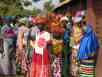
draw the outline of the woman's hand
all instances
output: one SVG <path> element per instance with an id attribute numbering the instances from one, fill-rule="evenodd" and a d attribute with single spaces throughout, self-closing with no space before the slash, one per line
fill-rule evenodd
<path id="1" fill-rule="evenodd" d="M 30 40 L 30 45 L 33 49 L 35 46 L 35 41 Z"/>

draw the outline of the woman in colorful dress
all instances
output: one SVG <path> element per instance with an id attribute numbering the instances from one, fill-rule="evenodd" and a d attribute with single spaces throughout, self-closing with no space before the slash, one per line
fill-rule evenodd
<path id="1" fill-rule="evenodd" d="M 39 28 L 35 25 L 33 25 L 30 29 L 29 35 L 28 38 L 28 57 L 30 65 L 31 65 L 32 61 L 33 52 L 34 50 L 34 46 L 33 42 L 34 42 L 36 37 L 36 33 L 40 32 Z"/>
<path id="2" fill-rule="evenodd" d="M 11 24 L 10 26 L 11 20 L 7 18 L 5 18 L 3 27 L 1 29 L 1 34 L 2 40 L 1 41 L 2 45 L 1 43 L 0 46 L 2 46 L 3 47 L 1 51 L 0 52 L 0 75 L 16 75 L 16 69 L 15 66 L 16 68 L 15 61 L 15 57 L 16 53 L 15 55 L 16 49 L 16 34 L 14 30 L 11 26 Z"/>
<path id="3" fill-rule="evenodd" d="M 91 25 L 87 25 L 82 23 L 82 28 L 84 32 L 83 38 L 81 39 L 80 44 L 78 55 L 78 59 L 79 69 L 79 76 L 82 77 L 96 77 L 95 69 L 96 69 L 97 56 L 99 48 L 99 43 L 95 33 L 93 30 Z"/>
<path id="4" fill-rule="evenodd" d="M 62 77 L 62 64 L 63 60 L 62 56 L 63 42 L 63 38 L 64 28 L 61 27 L 61 25 L 57 19 L 54 19 L 54 21 L 52 21 L 50 26 L 51 28 L 50 27 L 53 38 L 52 36 L 52 56 L 53 54 L 52 68 L 53 68 L 52 71 L 53 74 L 51 75 L 54 77 Z"/>
<path id="5" fill-rule="evenodd" d="M 97 56 L 99 48 L 99 43 L 96 35 L 92 28 L 92 26 L 88 24 L 89 25 L 86 24 L 87 20 L 86 21 L 87 17 L 85 16 L 81 16 L 83 17 L 75 18 L 76 19 L 75 22 L 80 21 L 79 26 L 79 27 L 81 31 L 81 35 L 79 31 L 78 34 L 82 37 L 78 38 L 80 42 L 79 41 L 79 45 L 74 48 L 78 48 L 77 57 L 77 62 L 76 60 L 78 67 L 78 71 L 79 75 L 77 76 L 82 77 L 96 77 L 95 71 L 97 59 Z M 82 14 L 84 14 L 83 11 Z M 74 62 L 73 59 L 72 61 Z"/>
<path id="6" fill-rule="evenodd" d="M 61 18 L 61 23 L 62 23 L 64 28 L 65 28 L 63 39 L 64 44 L 63 51 L 63 59 L 64 57 L 63 65 L 62 70 L 63 68 L 62 72 L 62 76 L 64 77 L 68 77 L 69 76 L 70 77 L 70 57 L 71 53 L 70 40 L 71 33 L 72 27 L 72 17 L 70 16 L 65 16 Z"/>
<path id="7" fill-rule="evenodd" d="M 17 66 L 20 66 L 21 70 L 21 72 L 27 76 L 28 76 L 28 69 L 29 69 L 28 65 L 29 61 L 28 63 L 27 52 L 27 38 L 29 34 L 29 29 L 27 28 L 25 23 L 23 22 L 19 22 L 21 23 L 19 29 L 18 27 L 18 32 L 17 43 L 17 47 L 16 56 L 16 60 Z M 24 19 L 24 21 L 25 21 L 25 20 Z M 18 68 L 17 67 L 17 69 L 18 69 Z"/>
<path id="8" fill-rule="evenodd" d="M 71 40 L 70 43 L 71 48 L 72 46 L 71 51 L 71 67 L 70 65 L 71 69 L 70 71 L 72 76 L 75 77 L 80 77 L 78 75 L 79 69 L 78 71 L 78 66 L 77 57 L 80 44 L 80 40 L 83 36 L 83 34 L 82 30 L 78 25 L 77 23 L 79 22 L 78 20 L 78 22 L 74 22 L 73 28 L 70 40 Z"/>
<path id="9" fill-rule="evenodd" d="M 36 45 L 34 47 L 34 51 L 32 60 L 31 71 L 30 77 L 51 77 L 51 73 L 50 64 L 51 63 L 49 53 L 47 46 L 48 42 L 49 44 L 50 38 L 50 33 L 44 30 L 41 31 L 37 33 L 36 34 L 36 39 L 34 43 L 32 44 Z"/>

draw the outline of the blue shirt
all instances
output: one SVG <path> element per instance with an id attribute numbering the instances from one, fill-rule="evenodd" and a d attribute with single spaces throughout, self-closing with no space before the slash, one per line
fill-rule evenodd
<path id="1" fill-rule="evenodd" d="M 88 25 L 85 32 L 84 36 L 81 40 L 78 54 L 78 58 L 79 60 L 86 59 L 90 58 L 92 56 L 89 56 L 93 53 L 96 53 L 99 48 L 99 43 L 95 33 L 94 31 L 93 33 L 92 26 Z"/>

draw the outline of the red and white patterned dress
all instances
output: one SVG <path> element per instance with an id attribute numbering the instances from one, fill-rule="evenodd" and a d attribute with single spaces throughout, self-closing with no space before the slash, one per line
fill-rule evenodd
<path id="1" fill-rule="evenodd" d="M 44 31 L 45 32 L 42 32 L 38 34 L 37 34 L 36 38 L 34 51 L 32 60 L 32 64 L 31 69 L 32 67 L 31 72 L 31 76 L 29 77 L 51 77 L 50 61 L 49 53 L 47 47 L 46 49 L 47 44 L 50 39 L 50 34 L 48 32 Z"/>

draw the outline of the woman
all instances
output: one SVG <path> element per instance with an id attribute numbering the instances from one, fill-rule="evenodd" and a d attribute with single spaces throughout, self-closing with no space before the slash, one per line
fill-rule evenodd
<path id="1" fill-rule="evenodd" d="M 32 62 L 32 58 L 34 49 L 34 45 L 33 42 L 34 42 L 36 37 L 36 33 L 40 32 L 39 28 L 35 25 L 33 25 L 30 29 L 29 35 L 28 38 L 28 45 L 27 43 L 28 47 L 28 54 L 29 64 L 33 63 Z"/>
<path id="2" fill-rule="evenodd" d="M 69 69 L 70 67 L 70 50 L 71 52 L 70 48 L 71 49 L 69 45 L 70 41 L 71 29 L 72 29 L 71 26 L 72 28 L 72 23 L 71 16 L 67 16 L 69 17 L 65 16 L 60 19 L 61 23 L 65 30 L 63 36 L 63 44 L 64 42 L 63 51 L 62 49 L 63 53 L 62 53 L 64 60 L 63 61 L 62 74 L 63 77 L 68 77 L 69 76 L 70 77 Z"/>
<path id="3" fill-rule="evenodd" d="M 82 28 L 84 32 L 83 38 L 81 39 L 80 44 L 78 55 L 79 69 L 79 73 L 80 77 L 96 77 L 95 72 L 96 65 L 97 57 L 99 46 L 98 40 L 95 34 L 92 29 L 92 26 L 88 25 L 87 26 L 84 24 L 82 24 Z"/>
<path id="4" fill-rule="evenodd" d="M 33 55 L 31 69 L 32 67 L 30 77 L 51 77 L 50 61 L 49 50 L 48 52 L 47 45 L 50 40 L 50 33 L 46 31 L 43 30 L 37 33 L 36 34 L 36 39 L 34 43 L 32 44 L 36 45 L 34 47 L 34 51 Z"/>
<path id="5" fill-rule="evenodd" d="M 18 29 L 18 34 L 17 45 L 16 58 L 16 62 L 19 67 L 20 64 L 21 72 L 23 73 L 27 75 L 28 75 L 28 68 L 29 70 L 28 64 L 27 51 L 27 39 L 29 34 L 29 30 L 26 26 L 26 24 L 22 23 L 21 23 L 19 28 Z M 17 67 L 17 69 L 18 69 L 18 68 Z"/>
<path id="6" fill-rule="evenodd" d="M 15 53 L 16 49 L 15 51 L 16 45 L 16 34 L 14 30 L 11 26 L 10 23 L 12 23 L 8 20 L 10 19 L 5 19 L 5 23 L 4 21 L 5 25 L 4 24 L 1 30 L 2 41 L 1 39 L 2 44 L 1 44 L 3 48 L 2 49 L 1 53 L 0 54 L 0 74 L 3 75 L 16 75 L 16 71 L 15 66 L 16 68 L 15 61 Z"/>
<path id="7" fill-rule="evenodd" d="M 52 42 L 52 54 L 54 57 L 52 62 L 52 66 L 53 70 L 52 68 L 53 73 L 53 77 L 62 77 L 62 64 L 63 60 L 62 56 L 63 42 L 63 38 L 64 28 L 61 27 L 61 25 L 58 20 L 54 19 L 56 20 L 54 22 L 53 20 L 50 26 L 51 26 L 52 37 L 53 35 Z"/>
<path id="8" fill-rule="evenodd" d="M 82 29 L 78 26 L 77 22 L 74 22 L 73 31 L 72 32 L 70 46 L 72 47 L 71 50 L 71 68 L 70 72 L 71 70 L 71 75 L 74 77 L 78 77 L 78 70 L 79 72 L 78 67 L 77 57 L 80 44 L 80 39 L 82 38 L 83 34 Z M 78 20 L 78 22 L 79 22 L 79 21 Z"/>

